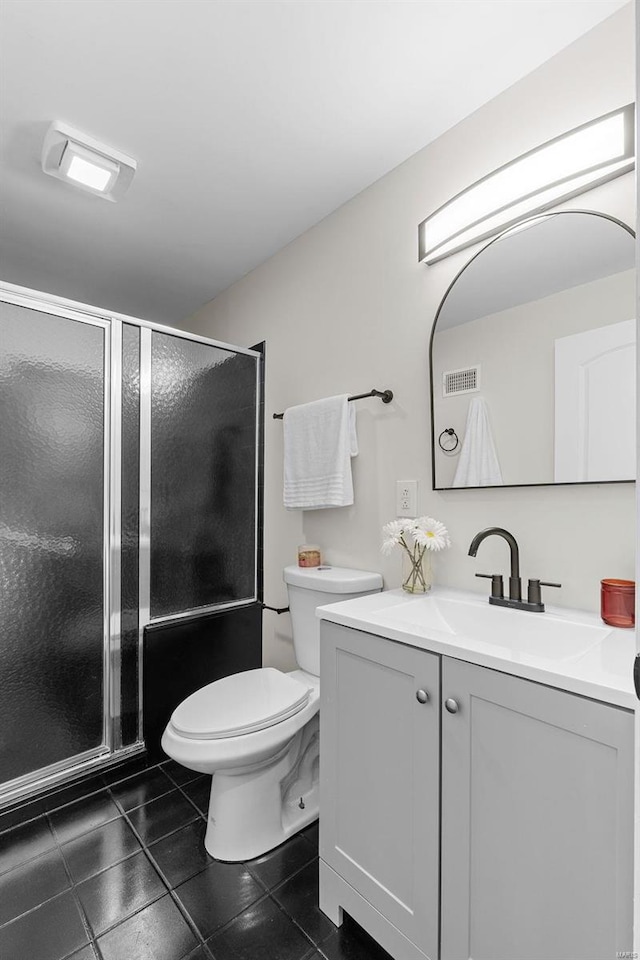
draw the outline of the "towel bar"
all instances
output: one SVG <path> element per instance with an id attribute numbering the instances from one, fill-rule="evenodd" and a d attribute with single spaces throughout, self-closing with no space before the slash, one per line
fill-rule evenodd
<path id="1" fill-rule="evenodd" d="M 379 397 L 385 405 L 393 400 L 393 392 L 390 390 L 379 391 L 373 388 L 370 392 L 347 397 L 349 402 L 371 397 Z M 273 413 L 273 419 L 283 419 L 284 413 Z"/>

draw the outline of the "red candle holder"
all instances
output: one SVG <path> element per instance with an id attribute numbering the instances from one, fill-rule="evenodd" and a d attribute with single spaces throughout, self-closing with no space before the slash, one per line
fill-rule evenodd
<path id="1" fill-rule="evenodd" d="M 630 628 L 635 625 L 635 581 L 616 579 L 603 579 L 601 583 L 601 618 L 607 624 L 615 627 Z"/>

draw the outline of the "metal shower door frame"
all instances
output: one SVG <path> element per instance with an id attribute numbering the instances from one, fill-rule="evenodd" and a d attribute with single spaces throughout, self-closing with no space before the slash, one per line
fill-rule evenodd
<path id="1" fill-rule="evenodd" d="M 24 775 L 9 782 L 0 794 L 0 808 L 12 803 L 30 793 L 37 784 L 38 791 L 55 786 L 76 772 L 84 772 L 111 756 L 118 738 L 113 710 L 114 704 L 114 659 L 119 655 L 119 583 L 116 583 L 112 565 L 115 553 L 114 538 L 119 542 L 120 517 L 116 513 L 119 500 L 114 494 L 113 479 L 117 468 L 114 462 L 114 432 L 112 428 L 119 384 L 118 375 L 121 364 L 114 346 L 114 328 L 109 319 L 86 312 L 75 304 L 55 302 L 44 294 L 0 282 L 0 301 L 76 322 L 103 329 L 103 519 L 102 530 L 103 606 L 102 626 L 103 642 L 103 684 L 102 743 L 95 747 Z M 111 636 L 115 637 L 115 654 Z M 119 668 L 116 672 L 119 682 Z"/>
<path id="2" fill-rule="evenodd" d="M 150 322 L 127 318 L 127 322 L 139 325 L 141 329 L 140 350 L 140 435 L 139 536 L 139 596 L 138 703 L 139 707 L 138 724 L 138 739 L 143 742 L 143 678 L 142 661 L 145 628 L 149 625 L 187 620 L 197 616 L 244 607 L 256 602 L 258 598 L 259 451 L 260 433 L 261 365 L 264 356 L 258 351 L 233 345 Z M 152 338 L 154 332 L 171 336 L 219 349 L 227 350 L 231 354 L 242 354 L 256 358 L 255 381 L 255 466 L 254 489 L 254 557 L 253 596 L 238 600 L 195 607 L 173 614 L 151 617 L 151 451 L 152 387 Z"/>
<path id="3" fill-rule="evenodd" d="M 258 351 L 189 333 L 185 331 L 0 281 L 0 300 L 40 312 L 100 327 L 104 330 L 104 459 L 103 572 L 103 744 L 13 781 L 9 790 L 0 792 L 0 809 L 21 799 L 37 788 L 39 792 L 86 773 L 94 767 L 100 769 L 144 750 L 142 727 L 142 658 L 145 627 L 152 623 L 185 620 L 195 616 L 247 606 L 257 601 L 258 593 L 259 454 L 262 353 Z M 153 331 L 168 335 L 256 358 L 254 580 L 253 596 L 239 600 L 193 608 L 176 614 L 152 618 L 150 614 L 151 468 L 151 347 Z M 140 327 L 140 466 L 139 515 L 139 621 L 138 644 L 138 740 L 126 746 L 122 746 L 121 659 L 121 559 L 122 535 L 121 496 L 122 442 L 122 345 L 124 324 Z"/>

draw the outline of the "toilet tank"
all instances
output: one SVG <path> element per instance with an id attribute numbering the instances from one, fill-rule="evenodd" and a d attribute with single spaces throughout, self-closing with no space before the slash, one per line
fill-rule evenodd
<path id="1" fill-rule="evenodd" d="M 324 565 L 313 568 L 301 568 L 294 564 L 285 568 L 283 577 L 287 587 L 296 660 L 299 667 L 311 674 L 319 677 L 320 643 L 320 621 L 315 615 L 316 607 L 371 593 L 380 592 L 383 585 L 382 576 L 378 573 Z"/>

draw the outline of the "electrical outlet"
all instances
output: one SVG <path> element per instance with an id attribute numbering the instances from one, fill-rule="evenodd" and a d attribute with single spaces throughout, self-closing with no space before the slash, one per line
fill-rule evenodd
<path id="1" fill-rule="evenodd" d="M 417 494 L 418 480 L 409 480 L 407 481 L 396 481 L 396 515 L 399 517 L 410 517 L 412 518 L 417 516 Z"/>

